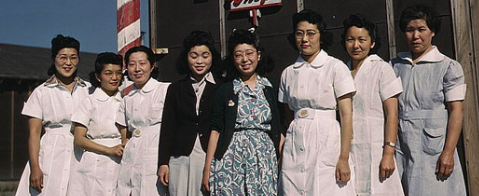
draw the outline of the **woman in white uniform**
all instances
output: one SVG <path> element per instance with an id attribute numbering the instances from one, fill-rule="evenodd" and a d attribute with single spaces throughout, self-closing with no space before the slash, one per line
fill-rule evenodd
<path id="1" fill-rule="evenodd" d="M 342 196 L 355 195 L 353 179 L 352 167 L 349 155 L 352 133 L 352 103 L 351 98 L 355 91 L 354 82 L 346 65 L 339 60 L 328 55 L 323 49 L 327 48 L 332 42 L 331 34 L 325 32 L 326 26 L 321 15 L 311 10 L 304 10 L 293 15 L 293 32 L 289 39 L 292 44 L 299 50 L 300 54 L 295 63 L 286 68 L 282 73 L 278 99 L 281 103 L 287 104 L 294 113 L 294 118 L 287 131 L 284 145 L 280 183 L 280 194 L 287 195 L 312 195 L 316 196 L 327 195 L 338 195 Z M 336 119 L 336 109 L 340 111 L 341 126 Z M 292 112 L 288 111 L 287 120 L 292 118 Z"/>
<path id="2" fill-rule="evenodd" d="M 396 165 L 394 157 L 397 137 L 398 110 L 397 97 L 402 91 L 401 79 L 397 78 L 391 66 L 375 54 L 381 44 L 378 35 L 378 29 L 374 23 L 366 19 L 360 14 L 355 15 L 351 15 L 343 22 L 344 26 L 344 31 L 342 35 L 342 43 L 350 58 L 348 65 L 354 78 L 356 89 L 357 90 L 353 98 L 353 125 L 354 135 L 351 146 L 351 151 L 354 163 L 356 192 L 358 196 L 404 196 L 400 180 L 399 173 L 395 171 Z"/>
<path id="3" fill-rule="evenodd" d="M 71 166 L 75 161 L 72 155 L 74 154 L 71 116 L 80 102 L 89 94 L 90 83 L 86 82 L 80 78 L 76 76 L 79 59 L 79 52 L 80 44 L 75 38 L 58 35 L 51 40 L 52 46 L 51 50 L 53 63 L 48 72 L 51 77 L 45 82 L 36 88 L 30 96 L 21 113 L 29 118 L 28 122 L 29 130 L 29 160 L 20 180 L 16 195 L 20 196 L 31 195 L 51 195 L 62 196 L 66 195 Z M 43 129 L 45 130 L 45 134 L 40 138 Z"/>
<path id="4" fill-rule="evenodd" d="M 463 101 L 465 97 L 466 86 L 462 66 L 456 61 L 439 52 L 438 48 L 432 45 L 433 38 L 440 30 L 440 17 L 433 12 L 432 8 L 422 5 L 413 5 L 403 10 L 400 19 L 400 29 L 405 35 L 410 51 L 398 53 L 398 57 L 391 61 L 397 76 L 401 77 L 404 92 L 398 97 L 399 107 L 399 127 L 397 159 L 399 172 L 402 177 L 402 184 L 406 195 L 415 196 L 465 196 L 466 192 L 464 177 L 456 148 L 461 133 L 463 120 Z"/>
<path id="5" fill-rule="evenodd" d="M 221 67 L 221 58 L 214 46 L 214 41 L 211 34 L 203 31 L 193 31 L 183 41 L 183 47 L 177 62 L 177 69 L 180 74 L 187 74 L 183 79 L 170 85 L 166 96 L 162 126 L 159 147 L 159 167 L 158 176 L 162 184 L 168 187 L 170 195 L 183 196 L 193 196 L 202 195 L 201 190 L 201 183 L 207 148 L 211 130 L 210 129 L 212 106 L 216 90 L 222 83 L 222 79 L 218 75 Z"/>
<path id="6" fill-rule="evenodd" d="M 144 196 L 167 195 L 167 188 L 160 184 L 157 177 L 158 163 L 158 147 L 164 101 L 169 83 L 159 82 L 155 79 L 158 73 L 158 69 L 154 66 L 155 62 L 154 54 L 150 48 L 143 46 L 138 46 L 128 50 L 125 55 L 125 63 L 127 67 L 129 79 L 133 81 L 134 85 L 130 92 L 124 96 L 119 109 L 116 122 L 120 127 L 121 132 L 127 130 L 127 136 L 129 139 L 126 144 L 120 166 L 117 194 L 119 196 Z"/>
<path id="7" fill-rule="evenodd" d="M 75 125 L 74 144 L 85 150 L 81 157 L 80 162 L 72 172 L 68 190 L 68 195 L 72 195 L 79 196 L 83 195 L 87 196 L 94 195 L 115 196 L 119 169 L 119 165 L 123 151 L 123 147 L 121 142 L 122 135 L 126 136 L 126 131 L 121 134 L 115 124 L 116 116 L 122 98 L 118 88 L 122 80 L 122 69 L 123 63 L 122 56 L 109 52 L 98 54 L 95 64 L 95 70 L 91 75 L 90 81 L 96 88 L 94 92 L 82 101 L 72 116 L 72 121 Z"/>

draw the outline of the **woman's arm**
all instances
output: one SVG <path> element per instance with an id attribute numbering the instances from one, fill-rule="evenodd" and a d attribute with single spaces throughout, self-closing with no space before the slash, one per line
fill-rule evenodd
<path id="1" fill-rule="evenodd" d="M 42 120 L 37 118 L 28 118 L 29 134 L 29 140 L 28 138 L 29 146 L 29 155 L 30 161 L 29 159 L 30 169 L 30 186 L 37 191 L 41 193 L 43 186 L 43 173 L 39 165 L 40 140 L 42 128 Z"/>
<path id="2" fill-rule="evenodd" d="M 352 92 L 342 96 L 338 100 L 338 105 L 341 122 L 341 146 L 340 150 L 339 159 L 336 168 L 336 178 L 337 182 L 344 183 L 348 182 L 350 179 L 350 169 L 348 161 L 349 159 L 349 155 L 352 137 L 353 133 L 352 126 Z"/>
<path id="3" fill-rule="evenodd" d="M 88 151 L 94 152 L 100 154 L 119 156 L 122 156 L 123 152 L 123 145 L 121 144 L 111 147 L 109 147 L 95 143 L 86 137 L 86 134 L 88 130 L 84 125 L 78 123 L 74 123 L 75 127 L 74 140 L 74 144 L 83 148 Z"/>
<path id="4" fill-rule="evenodd" d="M 205 162 L 203 173 L 202 184 L 201 190 L 206 193 L 210 193 L 209 180 L 211 168 L 211 164 L 217 147 L 217 143 L 219 138 L 220 133 L 216 130 L 212 130 L 208 144 L 208 145 Z"/>
<path id="5" fill-rule="evenodd" d="M 397 139 L 398 119 L 398 106 L 397 95 L 387 99 L 383 102 L 383 106 L 385 110 L 386 119 L 384 137 L 384 142 L 391 142 L 396 143 Z M 382 158 L 380 164 L 380 180 L 383 181 L 387 179 L 391 175 L 392 175 L 395 169 L 394 159 L 395 147 L 383 144 L 383 151 Z"/>
<path id="6" fill-rule="evenodd" d="M 462 129 L 464 110 L 463 105 L 463 101 L 453 101 L 451 102 L 447 102 L 447 106 L 449 113 L 445 145 L 443 150 L 437 162 L 436 172 L 439 178 L 444 180 L 448 178 L 452 174 L 454 167 L 454 155 L 455 151 Z"/>

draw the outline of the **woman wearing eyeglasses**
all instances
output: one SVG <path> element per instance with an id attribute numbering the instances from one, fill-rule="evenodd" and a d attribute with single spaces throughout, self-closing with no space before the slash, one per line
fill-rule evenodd
<path id="1" fill-rule="evenodd" d="M 280 128 L 279 111 L 277 107 L 277 93 L 272 84 L 263 74 L 272 68 L 271 62 L 261 50 L 257 34 L 246 30 L 236 30 L 231 34 L 228 42 L 229 56 L 227 60 L 228 66 L 233 67 L 235 79 L 222 85 L 217 91 L 216 97 L 213 103 L 213 111 L 210 136 L 203 176 L 202 189 L 205 193 L 211 191 L 211 195 L 277 195 L 278 164 L 277 160 L 281 135 Z"/>
<path id="2" fill-rule="evenodd" d="M 354 185 L 350 180 L 354 179 L 350 157 L 350 150 L 352 135 L 352 103 L 351 98 L 355 91 L 354 82 L 346 65 L 341 61 L 330 56 L 324 51 L 332 42 L 331 34 L 325 31 L 326 25 L 322 17 L 319 13 L 309 10 L 304 10 L 293 15 L 293 32 L 289 38 L 290 43 L 301 53 L 295 63 L 286 68 L 282 74 L 278 97 L 280 102 L 285 104 L 285 108 L 287 121 L 292 120 L 286 134 L 283 149 L 282 169 L 280 179 L 280 194 L 287 195 L 313 195 L 317 196 L 326 195 L 338 195 L 342 196 L 355 195 Z M 336 119 L 336 110 L 339 110 L 340 124 Z"/>
<path id="3" fill-rule="evenodd" d="M 28 195 L 54 195 L 59 196 L 66 195 L 67 188 L 72 162 L 72 157 L 74 150 L 71 117 L 77 106 L 89 93 L 90 83 L 87 82 L 76 76 L 79 59 L 79 52 L 80 44 L 75 38 L 58 35 L 51 40 L 52 46 L 51 50 L 53 63 L 48 71 L 49 79 L 34 90 L 25 104 L 23 109 L 22 114 L 28 117 L 29 135 L 29 155 L 30 159 L 22 175 L 16 194 L 21 196 Z M 45 134 L 41 137 L 42 129 L 45 129 Z"/>

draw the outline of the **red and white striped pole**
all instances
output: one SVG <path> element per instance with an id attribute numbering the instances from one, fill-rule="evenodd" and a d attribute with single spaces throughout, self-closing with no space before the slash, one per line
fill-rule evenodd
<path id="1" fill-rule="evenodd" d="M 124 55 L 125 52 L 132 47 L 141 45 L 141 38 L 140 15 L 140 0 L 117 0 L 117 24 L 118 46 L 118 54 Z"/>

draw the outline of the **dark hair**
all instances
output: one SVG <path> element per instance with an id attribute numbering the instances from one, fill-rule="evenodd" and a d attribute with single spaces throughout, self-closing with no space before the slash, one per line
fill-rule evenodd
<path id="1" fill-rule="evenodd" d="M 79 41 L 72 37 L 66 36 L 66 37 L 60 34 L 59 34 L 51 40 L 51 57 L 53 61 L 54 61 L 59 51 L 65 48 L 73 48 L 77 50 L 78 55 L 79 57 L 80 49 L 80 45 Z M 49 68 L 47 73 L 50 76 L 56 73 L 57 71 L 53 62 L 50 68 Z M 76 70 L 72 76 L 76 76 L 77 72 L 77 70 Z"/>
<path id="2" fill-rule="evenodd" d="M 363 28 L 367 30 L 370 37 L 371 37 L 371 41 L 375 43 L 374 47 L 369 51 L 369 54 L 375 54 L 380 47 L 380 38 L 378 34 L 378 29 L 376 25 L 371 21 L 370 21 L 363 16 L 364 15 L 357 13 L 359 14 L 350 15 L 349 18 L 343 21 L 343 27 L 344 25 L 343 33 L 341 36 L 341 42 L 342 46 L 346 49 L 345 47 L 346 39 L 345 37 L 349 28 L 353 27 L 354 26 L 359 28 Z"/>
<path id="3" fill-rule="evenodd" d="M 406 29 L 407 24 L 412 20 L 418 19 L 422 19 L 425 20 L 428 27 L 431 31 L 435 33 L 439 33 L 441 29 L 441 19 L 432 8 L 426 5 L 422 4 L 418 4 L 407 7 L 403 10 L 400 17 L 399 22 L 399 26 L 401 31 L 404 33 Z"/>
<path id="4" fill-rule="evenodd" d="M 97 81 L 95 74 L 97 75 L 101 75 L 101 73 L 104 67 L 104 65 L 109 64 L 120 65 L 118 66 L 123 67 L 123 57 L 120 55 L 110 52 L 105 52 L 98 54 L 96 59 L 95 62 L 95 69 L 94 71 L 90 73 L 90 82 L 93 86 L 98 87 L 100 86 L 100 82 Z M 121 86 L 121 82 L 120 80 L 120 84 Z"/>
<path id="5" fill-rule="evenodd" d="M 274 63 L 272 58 L 265 52 L 264 48 L 261 47 L 259 37 L 255 32 L 249 30 L 241 29 L 237 29 L 232 32 L 229 37 L 228 42 L 228 55 L 224 61 L 227 71 L 227 79 L 233 79 L 236 77 L 240 76 L 240 72 L 236 68 L 234 61 L 234 50 L 237 45 L 244 44 L 252 45 L 256 50 L 261 52 L 261 56 L 258 63 L 256 70 L 257 75 L 264 76 L 264 74 L 272 71 L 274 67 Z"/>
<path id="6" fill-rule="evenodd" d="M 305 9 L 297 13 L 293 14 L 292 18 L 293 24 L 292 28 L 292 32 L 287 38 L 289 42 L 293 47 L 294 49 L 298 50 L 297 46 L 296 45 L 295 32 L 299 23 L 303 21 L 307 21 L 309 23 L 316 25 L 320 33 L 320 45 L 321 49 L 325 49 L 326 50 L 332 45 L 333 41 L 333 37 L 332 33 L 326 31 L 326 29 L 327 25 L 323 19 L 323 17 L 317 12 L 311 10 Z"/>
<path id="7" fill-rule="evenodd" d="M 153 68 L 150 77 L 157 79 L 158 75 L 159 75 L 159 71 L 157 67 L 155 65 L 156 62 L 154 53 L 153 52 L 151 49 L 143 45 L 139 46 L 136 46 L 129 49 L 125 54 L 125 63 L 128 67 L 128 64 L 130 57 L 132 53 L 141 52 L 145 52 L 143 53 L 147 54 L 147 58 Z M 129 80 L 131 80 L 131 78 L 127 75 Z"/>
<path id="8" fill-rule="evenodd" d="M 212 55 L 212 64 L 209 71 L 215 74 L 221 74 L 221 56 L 214 46 L 215 43 L 212 37 L 211 33 L 202 31 L 192 31 L 183 41 L 183 46 L 179 56 L 176 64 L 176 68 L 179 74 L 187 74 L 191 73 L 188 63 L 188 54 L 192 47 L 205 45 L 209 49 Z"/>

